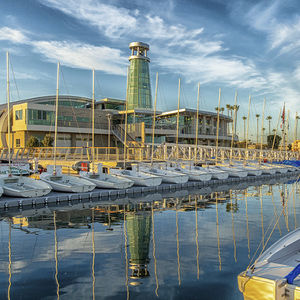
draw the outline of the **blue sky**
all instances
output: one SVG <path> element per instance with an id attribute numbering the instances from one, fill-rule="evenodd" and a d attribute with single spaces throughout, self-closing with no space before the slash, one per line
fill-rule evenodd
<path id="1" fill-rule="evenodd" d="M 276 126 L 279 110 L 285 101 L 292 120 L 299 109 L 300 90 L 299 86 L 300 76 L 300 4 L 298 0 L 282 1 L 251 1 L 241 0 L 223 1 L 219 0 L 183 1 L 174 0 L 162 1 L 114 0 L 110 1 L 92 0 L 12 0 L 0 2 L 0 102 L 5 103 L 5 51 L 9 50 L 16 81 L 11 78 L 12 98 L 14 100 L 43 95 L 55 94 L 56 68 L 57 61 L 61 61 L 63 77 L 60 83 L 60 93 L 85 96 L 91 96 L 91 68 L 97 69 L 96 98 L 106 97 L 125 98 L 126 88 L 126 70 L 129 53 L 128 44 L 133 41 L 142 41 L 150 44 L 151 74 L 153 89 L 155 84 L 155 73 L 159 72 L 159 92 L 158 105 L 160 110 L 175 109 L 177 104 L 178 77 L 182 79 L 181 107 L 196 107 L 197 83 L 201 82 L 201 109 L 213 110 L 218 104 L 218 89 L 222 88 L 221 105 L 233 104 L 235 91 L 238 90 L 238 101 L 241 106 L 238 116 L 247 115 L 248 97 L 252 95 L 251 116 L 250 122 L 255 126 L 255 113 L 262 114 L 262 104 L 265 96 L 267 102 L 265 114 L 273 116 L 272 127 Z"/>

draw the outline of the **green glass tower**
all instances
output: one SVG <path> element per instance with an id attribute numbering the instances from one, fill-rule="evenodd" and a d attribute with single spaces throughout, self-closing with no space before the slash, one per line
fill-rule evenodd
<path id="1" fill-rule="evenodd" d="M 141 42 L 132 42 L 129 46 L 131 51 L 131 55 L 129 58 L 130 64 L 128 76 L 127 106 L 127 110 L 138 109 L 152 109 L 152 103 L 151 88 L 149 70 L 149 65 L 150 59 L 146 56 L 149 49 L 149 45 Z"/>

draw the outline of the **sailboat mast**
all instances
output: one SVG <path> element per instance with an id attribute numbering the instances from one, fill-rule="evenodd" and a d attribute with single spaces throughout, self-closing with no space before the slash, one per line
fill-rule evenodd
<path id="1" fill-rule="evenodd" d="M 178 93 L 178 99 L 177 116 L 177 121 L 176 138 L 176 157 L 177 161 L 179 157 L 178 139 L 179 141 L 179 117 L 180 101 L 180 89 L 181 81 L 179 77 Z"/>
<path id="2" fill-rule="evenodd" d="M 125 109 L 125 120 L 124 137 L 124 170 L 126 166 L 127 146 L 127 118 L 128 100 L 128 93 L 129 75 L 129 68 L 127 68 L 127 79 L 126 92 Z"/>
<path id="3" fill-rule="evenodd" d="M 95 71 L 93 68 L 92 75 L 92 171 L 94 174 L 95 162 Z M 110 138 L 109 136 L 108 138 Z"/>
<path id="4" fill-rule="evenodd" d="M 54 163 L 53 174 L 56 175 L 56 161 L 57 143 L 57 136 L 58 118 L 58 108 L 59 90 L 59 78 L 60 64 L 58 61 L 57 68 L 57 78 L 56 93 L 56 97 L 55 114 L 55 128 L 54 145 Z"/>
<path id="5" fill-rule="evenodd" d="M 219 88 L 219 95 L 218 106 L 217 117 L 217 121 L 216 138 L 216 149 L 215 160 L 217 164 L 218 154 L 218 147 L 219 133 L 219 129 L 220 113 L 220 109 L 221 93 L 221 88 Z"/>
<path id="6" fill-rule="evenodd" d="M 263 110 L 262 115 L 262 119 L 261 134 L 261 149 L 260 160 L 260 164 L 263 156 L 262 149 L 263 151 L 263 136 L 264 120 L 264 116 L 265 106 L 266 100 L 264 97 Z"/>
<path id="7" fill-rule="evenodd" d="M 156 73 L 156 82 L 155 93 L 154 110 L 153 118 L 152 131 L 152 142 L 151 159 L 151 167 L 153 164 L 154 147 L 154 142 L 155 128 L 156 112 L 157 97 L 158 83 L 158 73 Z"/>
<path id="8" fill-rule="evenodd" d="M 279 114 L 277 122 L 276 128 L 273 139 L 272 146 L 272 151 L 273 153 L 275 142 L 275 141 L 277 134 L 279 124 L 281 113 L 281 107 L 279 113 Z"/>
<path id="9" fill-rule="evenodd" d="M 232 134 L 231 140 L 230 157 L 230 165 L 232 164 L 233 148 L 234 139 L 235 133 L 235 129 L 234 131 L 236 120 L 236 115 L 234 112 L 233 117 Z M 237 92 L 236 90 L 235 95 L 234 108 L 238 107 L 237 106 Z"/>
<path id="10" fill-rule="evenodd" d="M 9 175 L 11 175 L 11 136 L 10 123 L 11 125 L 10 118 L 10 91 L 9 72 L 9 54 L 10 53 L 6 52 L 7 74 L 7 116 L 8 134 L 8 147 L 9 165 Z"/>
<path id="11" fill-rule="evenodd" d="M 248 111 L 247 120 L 246 138 L 246 142 L 245 146 L 246 150 L 246 156 L 244 161 L 244 165 L 248 164 L 247 163 L 248 157 L 248 139 L 249 125 L 250 111 L 251 99 L 251 95 L 249 95 Z"/>
<path id="12" fill-rule="evenodd" d="M 200 85 L 200 81 L 198 84 L 197 100 L 197 104 L 196 121 L 196 128 L 195 145 L 195 156 L 194 158 L 196 164 L 197 161 L 198 139 L 199 116 L 199 107 Z"/>

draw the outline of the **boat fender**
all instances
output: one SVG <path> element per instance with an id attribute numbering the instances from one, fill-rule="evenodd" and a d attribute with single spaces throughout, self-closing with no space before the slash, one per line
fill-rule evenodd
<path id="1" fill-rule="evenodd" d="M 300 264 L 298 264 L 288 275 L 283 278 L 286 278 L 288 283 L 289 284 L 293 284 L 294 279 L 300 274 Z"/>

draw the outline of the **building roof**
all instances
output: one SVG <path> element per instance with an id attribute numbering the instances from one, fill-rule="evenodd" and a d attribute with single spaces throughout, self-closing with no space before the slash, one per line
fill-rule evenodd
<path id="1" fill-rule="evenodd" d="M 196 109 L 184 108 L 183 109 L 179 109 L 179 113 L 190 113 L 194 114 L 198 111 Z M 213 116 L 217 116 L 218 114 L 214 112 L 205 111 L 199 110 L 198 114 L 201 115 Z M 158 117 L 164 116 L 173 115 L 177 114 L 178 110 L 171 110 L 173 111 L 168 111 L 161 113 Z M 219 114 L 219 116 L 225 119 L 232 120 L 232 118 L 223 114 Z"/>
<path id="2" fill-rule="evenodd" d="M 45 96 L 30 98 L 17 101 L 14 101 L 9 104 L 13 105 L 11 106 L 16 105 L 29 102 L 32 103 L 43 104 L 43 102 L 52 101 L 56 99 L 56 95 L 47 95 L 49 96 Z M 68 101 L 72 100 L 73 101 L 77 100 L 77 101 L 90 103 L 92 100 L 92 99 L 85 97 L 76 96 L 68 95 L 59 95 L 59 101 Z M 5 109 L 7 106 L 6 102 L 5 104 L 0 104 L 0 109 Z"/>

